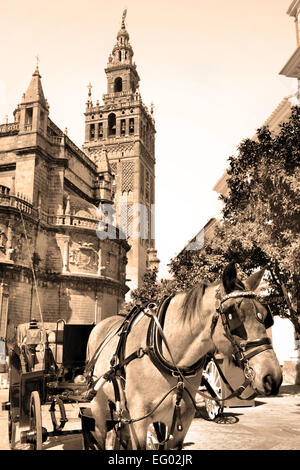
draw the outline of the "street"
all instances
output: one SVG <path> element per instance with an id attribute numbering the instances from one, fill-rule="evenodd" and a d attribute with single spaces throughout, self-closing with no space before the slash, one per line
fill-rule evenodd
<path id="1" fill-rule="evenodd" d="M 224 415 L 226 423 L 220 423 L 209 421 L 197 416 L 193 421 L 185 440 L 184 450 L 300 450 L 300 385 L 283 385 L 278 396 L 266 398 L 264 397 L 256 399 L 256 407 L 226 408 Z M 67 404 L 67 416 L 69 420 L 62 435 L 56 436 L 51 436 L 51 420 L 47 405 L 43 405 L 43 425 L 50 432 L 50 436 L 43 445 L 43 450 L 82 450 L 82 437 L 80 433 L 81 424 L 78 415 L 78 405 Z M 0 411 L 0 450 L 9 450 L 7 428 L 7 411 Z M 0 390 L 0 402 L 7 400 L 8 390 Z M 198 415 L 205 415 L 205 408 L 201 406 Z M 19 445 L 18 449 L 23 450 L 24 446 Z"/>

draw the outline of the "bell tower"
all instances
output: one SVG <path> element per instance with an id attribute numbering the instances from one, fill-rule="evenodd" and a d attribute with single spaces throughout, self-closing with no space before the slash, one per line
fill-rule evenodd
<path id="1" fill-rule="evenodd" d="M 126 9 L 123 14 L 121 28 L 117 35 L 117 42 L 114 47 L 110 56 L 107 67 L 105 71 L 107 76 L 107 94 L 116 93 L 135 93 L 137 89 L 140 78 L 139 77 L 136 69 L 136 65 L 132 62 L 133 56 L 133 50 L 129 42 L 129 35 L 125 27 L 125 23 Z"/>
<path id="2" fill-rule="evenodd" d="M 90 84 L 85 113 L 85 142 L 82 148 L 97 165 L 101 156 L 105 150 L 112 178 L 112 197 L 116 212 L 116 222 L 131 248 L 128 254 L 128 262 L 126 275 L 128 284 L 131 289 L 139 287 L 145 272 L 148 267 L 158 266 L 159 261 L 156 255 L 154 234 L 155 174 L 155 123 L 153 115 L 153 104 L 149 111 L 142 101 L 139 86 L 140 78 L 138 74 L 136 65 L 133 61 L 133 51 L 125 25 L 126 11 L 122 15 L 121 28 L 117 35 L 117 40 L 109 57 L 105 71 L 107 78 L 107 93 L 103 95 L 103 104 L 93 103 Z"/>

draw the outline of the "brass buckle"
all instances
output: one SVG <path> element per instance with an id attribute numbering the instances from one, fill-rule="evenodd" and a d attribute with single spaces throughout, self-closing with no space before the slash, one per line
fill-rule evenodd
<path id="1" fill-rule="evenodd" d="M 137 358 L 142 358 L 145 354 L 145 352 L 143 348 L 141 346 L 137 351 Z"/>
<path id="2" fill-rule="evenodd" d="M 112 368 L 116 367 L 116 366 L 118 363 L 118 357 L 114 354 L 112 357 L 111 362 L 110 360 L 110 364 Z"/>
<path id="3" fill-rule="evenodd" d="M 182 381 L 178 381 L 177 385 L 177 389 L 184 389 L 185 385 L 184 387 L 184 382 Z"/>
<path id="4" fill-rule="evenodd" d="M 250 363 L 246 363 L 244 370 L 244 374 L 246 379 L 250 380 L 252 383 L 255 377 L 255 372 L 253 368 L 248 364 Z"/>

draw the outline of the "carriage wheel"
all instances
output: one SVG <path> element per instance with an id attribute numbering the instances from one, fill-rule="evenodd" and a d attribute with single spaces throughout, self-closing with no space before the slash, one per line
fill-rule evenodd
<path id="1" fill-rule="evenodd" d="M 120 432 L 119 432 L 114 429 L 113 429 L 107 433 L 105 444 L 105 450 L 119 450 L 121 449 L 120 438 Z"/>
<path id="2" fill-rule="evenodd" d="M 16 367 L 13 371 L 11 364 L 10 364 L 8 372 L 9 392 L 9 403 L 10 403 L 8 411 L 8 435 L 10 448 L 13 450 L 15 447 L 16 441 L 16 437 L 17 423 L 15 420 L 15 412 L 13 412 L 12 408 L 14 405 L 12 398 L 13 394 L 12 389 L 12 385 L 14 381 L 16 378 L 16 373 L 18 373 Z"/>
<path id="3" fill-rule="evenodd" d="M 222 380 L 215 362 L 212 359 L 208 364 L 203 374 L 208 383 L 215 393 L 217 398 L 222 399 Z M 215 419 L 223 413 L 224 407 L 223 405 L 219 405 L 213 398 L 211 399 L 205 398 L 205 404 L 207 413 L 210 419 L 213 420 Z"/>
<path id="4" fill-rule="evenodd" d="M 31 444 L 34 450 L 42 450 L 43 433 L 42 426 L 41 406 L 40 397 L 38 391 L 33 391 L 30 397 L 29 420 L 30 433 L 33 433 L 34 438 L 32 440 Z"/>
<path id="5" fill-rule="evenodd" d="M 9 409 L 8 416 L 8 435 L 10 448 L 13 450 L 15 448 L 16 438 L 16 433 L 17 423 L 13 421 L 11 412 Z"/>

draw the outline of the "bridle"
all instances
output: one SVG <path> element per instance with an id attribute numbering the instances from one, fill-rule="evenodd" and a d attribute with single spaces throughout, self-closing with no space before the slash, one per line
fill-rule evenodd
<path id="1" fill-rule="evenodd" d="M 272 349 L 271 339 L 267 337 L 250 341 L 242 341 L 238 342 L 231 331 L 229 316 L 227 309 L 223 307 L 224 303 L 229 299 L 246 298 L 258 299 L 258 297 L 253 291 L 240 291 L 236 290 L 224 296 L 222 299 L 217 301 L 216 310 L 216 315 L 213 320 L 212 330 L 212 334 L 220 316 L 225 331 L 225 335 L 232 345 L 233 353 L 233 357 L 239 366 L 243 369 L 246 380 L 251 384 L 255 377 L 255 373 L 253 369 L 249 364 L 250 359 L 268 349 Z M 257 315 L 257 320 L 261 322 L 262 321 Z"/>

